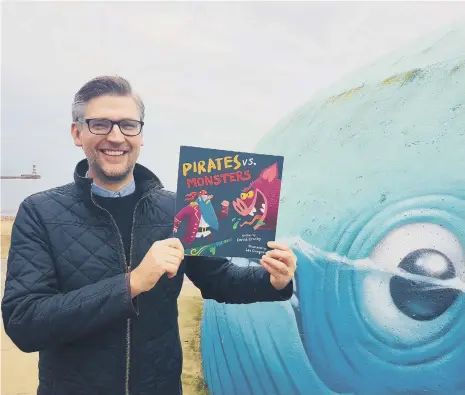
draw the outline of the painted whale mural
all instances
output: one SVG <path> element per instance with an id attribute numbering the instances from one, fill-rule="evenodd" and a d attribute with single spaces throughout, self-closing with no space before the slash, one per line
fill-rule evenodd
<path id="1" fill-rule="evenodd" d="M 278 239 L 288 238 L 298 256 L 295 291 L 292 301 L 246 305 L 227 305 L 205 300 L 201 337 L 204 377 L 212 395 L 426 394 L 465 394 L 465 107 L 465 26 L 458 26 L 425 38 L 384 58 L 367 68 L 351 75 L 319 94 L 280 122 L 256 147 L 257 151 L 285 156 L 280 212 L 278 220 Z M 234 259 L 238 265 L 257 265 L 253 261 Z"/>

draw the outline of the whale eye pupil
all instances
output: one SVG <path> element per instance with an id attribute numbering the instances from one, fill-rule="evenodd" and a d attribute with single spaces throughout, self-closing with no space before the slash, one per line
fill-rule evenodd
<path id="1" fill-rule="evenodd" d="M 431 320 L 440 316 L 451 306 L 459 294 L 458 290 L 454 289 L 437 287 L 425 282 L 415 281 L 398 276 L 394 276 L 390 282 L 390 291 L 393 301 L 399 310 L 410 318 L 420 321 Z M 450 259 L 444 254 L 434 249 L 419 249 L 408 254 L 401 262 L 398 267 L 409 273 L 433 278 L 442 280 L 453 279 L 456 275 L 454 266 Z"/>

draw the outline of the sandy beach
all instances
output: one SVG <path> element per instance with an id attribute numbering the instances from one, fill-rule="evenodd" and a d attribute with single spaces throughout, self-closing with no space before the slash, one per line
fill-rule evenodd
<path id="1" fill-rule="evenodd" d="M 180 297 L 178 300 L 180 332 L 184 355 L 183 380 L 184 395 L 204 395 L 208 393 L 204 388 L 201 370 L 200 339 L 200 324 L 203 304 L 200 292 L 191 282 L 185 281 Z M 14 345 L 5 333 L 2 321 L 1 342 L 1 395 L 35 395 L 37 390 L 37 373 L 38 353 L 23 353 Z M 3 296 L 7 257 L 13 218 L 2 216 L 1 221 L 1 295 Z"/>

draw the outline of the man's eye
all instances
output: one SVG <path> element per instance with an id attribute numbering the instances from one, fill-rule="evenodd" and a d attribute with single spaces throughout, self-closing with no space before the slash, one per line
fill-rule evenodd
<path id="1" fill-rule="evenodd" d="M 121 124 L 121 125 L 124 129 L 131 130 L 136 128 L 137 127 L 137 123 L 133 122 L 124 122 L 122 123 Z"/>

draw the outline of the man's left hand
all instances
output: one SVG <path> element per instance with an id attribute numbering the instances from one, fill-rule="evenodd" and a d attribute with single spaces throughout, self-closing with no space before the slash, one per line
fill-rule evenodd
<path id="1" fill-rule="evenodd" d="M 278 290 L 284 289 L 289 283 L 293 279 L 296 268 L 297 258 L 290 248 L 285 245 L 272 241 L 267 244 L 271 250 L 265 253 L 260 261 L 261 265 L 270 273 L 270 281 L 274 288 Z"/>

